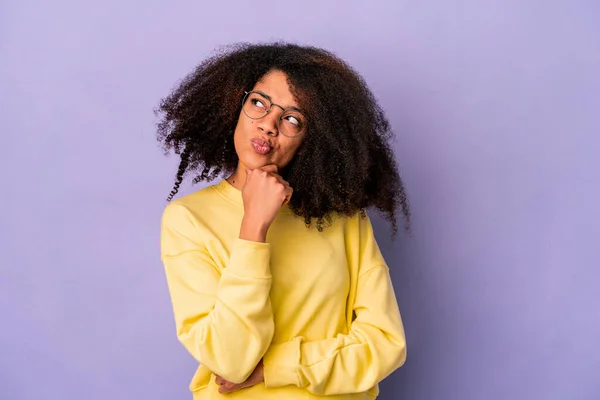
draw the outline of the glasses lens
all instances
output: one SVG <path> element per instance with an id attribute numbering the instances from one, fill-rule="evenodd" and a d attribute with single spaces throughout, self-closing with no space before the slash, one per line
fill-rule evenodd
<path id="1" fill-rule="evenodd" d="M 305 119 L 303 115 L 296 111 L 286 111 L 281 115 L 279 123 L 279 129 L 284 135 L 292 137 L 297 136 L 303 133 L 305 129 L 306 124 Z"/>
<path id="2" fill-rule="evenodd" d="M 260 93 L 250 92 L 244 97 L 243 110 L 244 114 L 252 119 L 260 119 L 266 116 L 271 109 L 271 101 Z M 279 129 L 282 134 L 289 137 L 292 137 L 300 135 L 305 132 L 306 124 L 306 119 L 300 112 L 287 109 L 279 118 Z"/>
<path id="3" fill-rule="evenodd" d="M 243 110 L 245 114 L 249 117 L 253 119 L 260 119 L 266 115 L 271 106 L 270 101 L 263 96 L 257 93 L 251 92 L 246 96 L 246 99 L 243 105 Z"/>

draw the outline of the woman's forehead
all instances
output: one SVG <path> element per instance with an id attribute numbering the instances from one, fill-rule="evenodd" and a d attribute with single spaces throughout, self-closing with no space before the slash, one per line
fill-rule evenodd
<path id="1" fill-rule="evenodd" d="M 280 71 L 272 71 L 261 78 L 254 87 L 253 90 L 262 92 L 270 98 L 272 102 L 276 103 L 285 107 L 298 107 L 298 105 L 293 94 L 290 89 L 290 85 L 286 74 Z"/>

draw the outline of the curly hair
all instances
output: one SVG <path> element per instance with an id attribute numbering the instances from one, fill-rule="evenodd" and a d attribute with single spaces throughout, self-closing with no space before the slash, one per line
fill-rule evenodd
<path id="1" fill-rule="evenodd" d="M 314 219 L 320 232 L 326 219 L 330 224 L 332 212 L 350 216 L 369 207 L 375 207 L 392 225 L 393 235 L 397 232 L 396 212 L 399 205 L 402 209 L 406 230 L 410 229 L 410 212 L 406 194 L 389 142 L 393 134 L 386 116 L 361 76 L 345 62 L 330 52 L 316 47 L 277 42 L 264 44 L 235 44 L 221 48 L 181 81 L 166 98 L 162 99 L 155 113 L 161 116 L 158 126 L 158 139 L 167 154 L 172 151 L 181 157 L 174 186 L 167 200 L 173 200 L 185 176 L 195 173 L 194 183 L 213 180 L 222 174 L 232 173 L 237 168 L 238 160 L 233 141 L 233 135 L 241 110 L 244 91 L 252 89 L 257 82 L 269 72 L 277 70 L 286 74 L 291 91 L 307 118 L 306 137 L 292 161 L 279 172 L 295 190 L 288 207 L 297 215 L 303 217 L 308 227 Z"/>

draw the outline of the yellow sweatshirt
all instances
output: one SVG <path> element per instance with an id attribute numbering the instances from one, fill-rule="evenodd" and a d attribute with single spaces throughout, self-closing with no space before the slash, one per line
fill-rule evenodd
<path id="1" fill-rule="evenodd" d="M 361 218 L 360 213 L 353 217 L 335 217 L 332 225 L 320 232 L 313 226 L 306 228 L 303 219 L 292 213 L 287 206 L 282 207 L 268 232 L 266 243 L 247 241 L 238 238 L 244 210 L 240 191 L 224 181 L 200 190 L 170 203 L 163 213 L 161 240 L 162 257 L 174 311 L 178 339 L 200 364 L 189 386 L 196 399 L 317 399 L 324 395 L 329 399 L 374 399 L 378 393 L 378 383 L 404 363 L 406 357 L 405 336 L 388 269 L 375 240 L 369 218 Z M 263 358 L 265 382 L 227 395 L 219 394 L 214 375 L 219 375 L 231 382 L 243 382 Z"/>

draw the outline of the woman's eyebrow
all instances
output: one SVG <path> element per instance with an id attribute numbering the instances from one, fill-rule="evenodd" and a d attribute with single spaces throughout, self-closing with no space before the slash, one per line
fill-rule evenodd
<path id="1" fill-rule="evenodd" d="M 264 97 L 268 100 L 273 104 L 272 97 L 267 94 L 259 90 L 253 90 L 258 93 Z M 289 107 L 284 107 L 285 109 L 294 110 L 299 112 L 302 113 L 302 111 L 300 108 L 293 106 L 287 106 Z M 278 105 L 277 103 L 276 105 Z"/>

